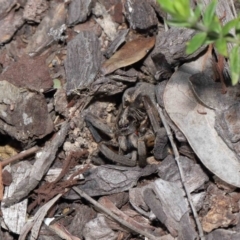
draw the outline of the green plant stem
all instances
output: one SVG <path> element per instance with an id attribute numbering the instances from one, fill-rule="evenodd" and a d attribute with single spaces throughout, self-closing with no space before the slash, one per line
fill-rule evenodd
<path id="1" fill-rule="evenodd" d="M 204 32 L 208 33 L 208 28 L 203 25 L 202 23 L 197 23 L 199 22 L 195 23 L 193 26 L 193 29 L 198 30 L 202 32 Z"/>
<path id="2" fill-rule="evenodd" d="M 240 40 L 239 39 L 235 39 L 227 37 L 226 40 L 228 43 L 232 43 L 237 45 L 240 46 Z"/>
<path id="3" fill-rule="evenodd" d="M 209 32 L 207 28 L 208 27 L 206 27 L 201 23 L 194 23 L 196 24 L 192 25 L 192 29 L 202 32 L 206 32 L 208 36 L 213 38 L 217 39 L 221 37 L 221 35 L 215 32 Z M 237 45 L 240 46 L 240 40 L 236 38 L 229 37 L 225 37 L 225 38 L 227 42 L 228 43 L 232 43 Z"/>

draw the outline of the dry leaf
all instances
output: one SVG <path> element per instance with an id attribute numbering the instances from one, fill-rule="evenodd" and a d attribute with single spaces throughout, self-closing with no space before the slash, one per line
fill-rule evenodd
<path id="1" fill-rule="evenodd" d="M 202 106 L 206 114 L 199 114 L 197 110 L 199 105 L 198 102 L 190 88 L 188 81 L 189 77 L 196 73 L 201 72 L 202 60 L 204 59 L 198 59 L 197 61 L 182 65 L 172 76 L 165 89 L 164 96 L 164 102 L 167 113 L 172 120 L 179 128 L 183 132 L 192 148 L 204 165 L 217 176 L 224 181 L 236 187 L 240 187 L 240 179 L 239 175 L 240 169 L 240 163 L 235 154 L 226 144 L 214 128 L 216 113 L 214 110 Z"/>
<path id="2" fill-rule="evenodd" d="M 28 199 L 23 199 L 23 200 L 9 207 L 4 207 L 2 203 L 1 210 L 4 222 L 9 230 L 14 233 L 19 234 L 20 234 L 22 228 L 26 222 L 27 214 L 27 209 Z M 13 197 L 13 200 L 14 199 L 13 194 L 17 187 L 20 182 L 29 177 L 32 167 L 32 165 L 27 161 L 22 161 L 11 166 L 9 165 L 4 168 L 6 170 L 11 174 L 12 174 L 12 178 L 13 180 L 10 186 L 5 186 L 4 192 L 4 196 L 3 201 L 8 198 L 9 198 Z"/>
<path id="3" fill-rule="evenodd" d="M 103 75 L 109 74 L 110 73 L 122 67 L 125 67 L 137 62 L 147 55 L 147 53 L 152 49 L 155 44 L 155 39 L 156 41 L 155 35 L 154 37 L 144 38 L 142 37 L 128 42 L 118 51 L 109 59 L 103 63 L 100 70 Z"/>

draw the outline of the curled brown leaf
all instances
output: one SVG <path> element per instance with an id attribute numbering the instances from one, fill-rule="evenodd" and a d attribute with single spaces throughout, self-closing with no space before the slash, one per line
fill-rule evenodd
<path id="1" fill-rule="evenodd" d="M 100 70 L 103 75 L 106 75 L 120 68 L 125 67 L 137 62 L 147 55 L 147 53 L 152 49 L 155 44 L 155 40 L 156 40 L 155 36 L 147 38 L 145 38 L 141 37 L 128 42 L 118 51 L 109 59 L 105 61 L 102 65 Z"/>

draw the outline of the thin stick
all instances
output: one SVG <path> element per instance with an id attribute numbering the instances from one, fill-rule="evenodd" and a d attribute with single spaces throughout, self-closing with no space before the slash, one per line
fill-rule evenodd
<path id="1" fill-rule="evenodd" d="M 230 0 L 232 7 L 233 14 L 236 19 L 237 17 L 237 15 L 235 6 L 233 0 Z"/>
<path id="2" fill-rule="evenodd" d="M 132 232 L 137 233 L 146 237 L 151 240 L 157 240 L 158 238 L 147 232 L 137 228 L 131 224 L 126 221 L 122 219 L 121 219 L 111 211 L 96 201 L 87 194 L 82 190 L 76 187 L 73 187 L 73 190 L 77 192 L 82 198 L 84 198 L 92 204 L 102 212 L 106 214 L 116 221 L 117 222 L 131 230 Z"/>
<path id="3" fill-rule="evenodd" d="M 23 151 L 18 154 L 3 161 L 2 162 L 1 164 L 3 167 L 9 164 L 18 160 L 20 160 L 26 157 L 35 153 L 40 150 L 40 147 L 36 146 L 34 147 L 33 147 L 27 150 Z"/>
<path id="4" fill-rule="evenodd" d="M 173 138 L 173 136 L 166 120 L 162 111 L 161 107 L 157 104 L 157 108 L 163 124 L 167 132 L 175 157 L 175 159 L 177 163 L 181 179 L 182 183 L 184 188 L 190 205 L 192 210 L 199 233 L 199 235 L 201 240 L 205 240 L 205 239 L 202 227 L 198 217 L 197 212 L 193 204 L 190 193 L 185 184 L 185 180 L 183 170 L 181 165 L 179 161 L 179 153 Z"/>

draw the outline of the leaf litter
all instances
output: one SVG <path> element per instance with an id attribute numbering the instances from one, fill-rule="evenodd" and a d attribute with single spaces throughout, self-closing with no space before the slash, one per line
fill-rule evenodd
<path id="1" fill-rule="evenodd" d="M 217 55 L 203 47 L 191 56 L 185 53 L 186 43 L 196 32 L 187 30 L 172 28 L 166 31 L 161 19 L 166 17 L 154 1 L 92 1 L 76 0 L 63 2 L 42 0 L 38 2 L 30 0 L 19 3 L 3 0 L 0 12 L 0 86 L 1 90 L 0 105 L 0 140 L 1 176 L 0 187 L 4 192 L 1 208 L 2 213 L 0 234 L 3 239 L 58 239 L 140 239 L 146 237 L 150 239 L 225 239 L 234 236 L 238 239 L 239 219 L 239 129 L 239 89 L 222 82 L 228 70 L 227 63 Z M 231 12 L 227 12 L 227 17 L 231 19 Z"/>

